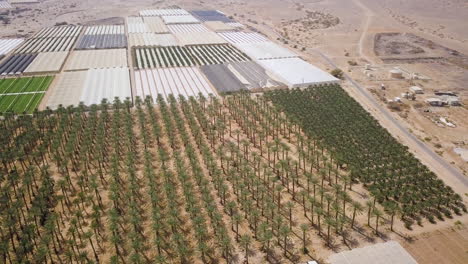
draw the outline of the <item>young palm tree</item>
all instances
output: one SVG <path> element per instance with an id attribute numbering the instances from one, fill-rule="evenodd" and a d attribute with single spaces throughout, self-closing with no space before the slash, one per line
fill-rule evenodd
<path id="1" fill-rule="evenodd" d="M 245 234 L 246 235 L 242 235 L 240 241 L 241 246 L 245 249 L 245 255 L 246 263 L 248 264 L 249 262 L 249 258 L 248 260 L 249 254 L 249 248 L 251 244 L 252 243 L 251 238 L 249 235 Z"/>
<path id="2" fill-rule="evenodd" d="M 304 250 L 302 250 L 305 255 L 306 253 L 307 255 L 308 251 L 306 247 L 306 234 L 309 229 L 309 225 L 304 223 L 305 224 L 301 224 L 300 229 L 301 227 L 302 233 L 303 249 Z"/>

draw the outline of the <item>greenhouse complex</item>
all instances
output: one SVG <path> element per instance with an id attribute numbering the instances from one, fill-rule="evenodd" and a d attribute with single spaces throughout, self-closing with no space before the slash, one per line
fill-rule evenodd
<path id="1" fill-rule="evenodd" d="M 2 87 L 10 84 L 13 80 L 17 83 L 27 82 L 32 77 L 49 77 L 50 81 L 44 83 L 45 87 L 40 86 L 41 96 L 34 97 L 32 104 L 26 103 L 20 97 L 30 98 L 29 87 L 12 94 L 7 86 L 0 96 L 1 111 L 18 114 L 31 113 L 38 109 L 76 106 L 81 103 L 87 105 L 100 102 L 105 99 L 111 103 L 119 95 L 121 100 L 129 99 L 133 104 L 138 96 L 143 97 L 150 96 L 155 100 L 161 94 L 166 100 L 169 95 L 197 96 L 198 94 L 216 96 L 241 90 L 255 92 L 296 87 L 304 87 L 339 82 L 336 78 L 303 60 L 298 54 L 270 40 L 261 34 L 250 31 L 241 24 L 214 10 L 197 10 L 191 11 L 175 8 L 170 9 L 156 9 L 140 11 L 136 16 L 126 17 L 125 24 L 117 25 L 82 26 L 69 25 L 44 28 L 26 39 L 0 39 L 0 75 Z M 112 80 L 118 80 L 123 83 L 112 84 Z M 111 83 L 111 88 L 102 86 Z"/>

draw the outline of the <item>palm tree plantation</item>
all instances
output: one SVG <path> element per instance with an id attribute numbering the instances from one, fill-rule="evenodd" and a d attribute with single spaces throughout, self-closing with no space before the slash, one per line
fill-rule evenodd
<path id="1" fill-rule="evenodd" d="M 17 117 L 7 114 L 1 122 L 0 185 L 0 263 L 297 263 L 320 258 L 316 248 L 341 249 L 359 246 L 361 242 L 411 229 L 415 225 L 433 223 L 465 213 L 466 209 L 461 197 L 457 194 L 401 145 L 337 84 L 304 89 L 279 90 L 257 95 L 241 92 L 222 97 L 175 98 L 171 95 L 167 103 L 160 95 L 155 103 L 149 98 L 136 100 L 135 104 L 117 99 L 97 105 L 62 108 Z"/>

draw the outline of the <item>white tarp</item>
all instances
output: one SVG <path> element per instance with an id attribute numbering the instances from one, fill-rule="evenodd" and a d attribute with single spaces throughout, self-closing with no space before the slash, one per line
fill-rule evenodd
<path id="1" fill-rule="evenodd" d="M 20 45 L 24 40 L 23 38 L 14 38 L 12 39 L 0 39 L 0 55 L 5 55 Z"/>
<path id="2" fill-rule="evenodd" d="M 235 46 L 246 54 L 254 60 L 274 59 L 287 58 L 291 58 L 298 57 L 298 55 L 290 50 L 286 48 L 280 46 L 272 42 L 268 41 L 269 42 L 247 43 L 240 43 L 234 44 Z"/>
<path id="3" fill-rule="evenodd" d="M 286 84 L 291 88 L 298 87 L 305 87 L 311 85 L 334 83 L 340 82 L 339 80 L 330 74 L 314 66 L 299 58 L 286 58 L 284 59 L 258 60 L 257 62 L 263 67 L 264 67 L 269 74 Z"/>
<path id="4" fill-rule="evenodd" d="M 107 99 L 109 102 L 113 102 L 116 96 L 123 102 L 127 97 L 132 98 L 131 92 L 129 72 L 128 68 L 109 68 L 107 69 L 92 69 L 87 71 L 86 77 L 82 93 L 80 98 L 80 102 L 84 102 L 87 106 L 101 103 L 103 99 Z"/>
<path id="5" fill-rule="evenodd" d="M 164 16 L 162 17 L 165 23 L 168 24 L 183 24 L 196 23 L 200 23 L 200 21 L 193 16 L 191 15 L 182 15 L 180 16 Z"/>
<path id="6" fill-rule="evenodd" d="M 82 70 L 96 68 L 127 67 L 127 53 L 126 49 L 106 49 L 102 50 L 83 50 L 73 51 L 67 64 L 65 68 L 67 70 Z"/>

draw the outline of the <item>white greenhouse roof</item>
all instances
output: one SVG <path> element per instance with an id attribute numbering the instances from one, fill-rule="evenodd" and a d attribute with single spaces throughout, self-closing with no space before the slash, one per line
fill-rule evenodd
<path id="1" fill-rule="evenodd" d="M 182 15 L 178 16 L 164 16 L 162 17 L 165 23 L 168 24 L 177 24 L 200 23 L 200 21 L 193 16 L 191 15 Z"/>
<path id="2" fill-rule="evenodd" d="M 141 16 L 171 16 L 185 15 L 189 15 L 189 12 L 185 11 L 187 10 L 179 9 L 151 9 L 149 10 L 143 10 L 139 12 Z"/>
<path id="3" fill-rule="evenodd" d="M 267 72 L 280 81 L 286 84 L 291 88 L 297 87 L 301 87 L 320 84 L 333 83 L 339 82 L 339 79 L 299 58 L 286 58 L 284 59 L 261 60 L 256 61 L 267 70 Z"/>
<path id="4" fill-rule="evenodd" d="M 298 55 L 286 48 L 280 46 L 272 42 L 268 41 L 269 42 L 247 43 L 239 43 L 233 44 L 238 48 L 250 57 L 255 60 L 272 59 L 289 58 L 298 57 Z"/>
<path id="5" fill-rule="evenodd" d="M 95 104 L 100 104 L 103 99 L 107 99 L 111 103 L 117 96 L 122 101 L 128 97 L 131 98 L 131 92 L 129 71 L 128 68 L 110 68 L 108 69 L 94 69 L 88 70 L 84 84 L 83 90 L 80 98 L 80 102 L 84 102 L 87 106 Z"/>
<path id="6" fill-rule="evenodd" d="M 62 52 L 49 52 L 39 53 L 28 67 L 24 72 L 27 73 L 39 73 L 58 72 L 60 71 L 68 55 L 69 51 L 64 51 Z"/>
<path id="7" fill-rule="evenodd" d="M 15 38 L 13 39 L 0 39 L 0 56 L 8 54 L 9 52 L 19 46 L 24 40 L 25 39 L 19 38 Z"/>
<path id="8" fill-rule="evenodd" d="M 365 247 L 342 252 L 334 254 L 329 257 L 328 262 L 332 264 L 392 264 L 396 263 L 401 264 L 417 264 L 416 260 L 396 241 L 390 241 L 385 243 L 381 243 Z"/>
<path id="9" fill-rule="evenodd" d="M 166 34 L 144 33 L 136 33 L 134 34 L 129 34 L 129 43 L 131 47 L 144 46 L 177 46 L 178 44 L 177 39 L 171 34 Z"/>
<path id="10" fill-rule="evenodd" d="M 81 50 L 73 51 L 66 65 L 65 70 L 83 70 L 95 68 L 127 67 L 127 53 L 126 49 L 104 49 L 102 50 Z"/>

